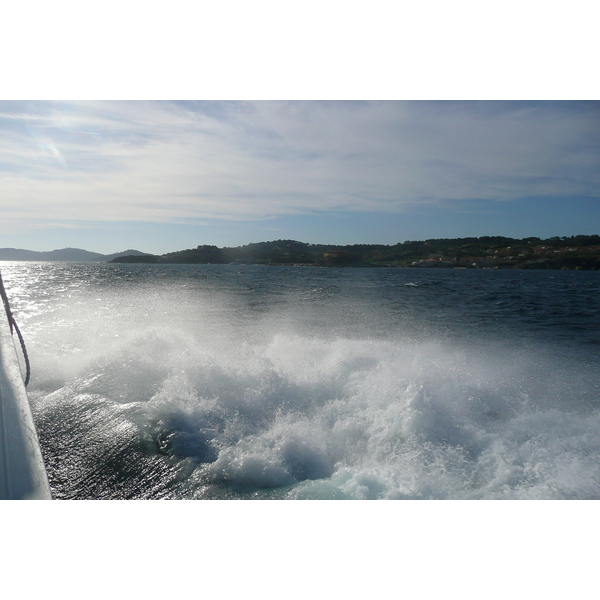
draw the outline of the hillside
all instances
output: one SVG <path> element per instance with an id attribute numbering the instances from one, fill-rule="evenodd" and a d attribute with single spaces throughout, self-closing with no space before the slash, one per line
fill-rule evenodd
<path id="1" fill-rule="evenodd" d="M 50 251 L 34 251 L 10 248 L 0 248 L 0 261 L 62 261 L 85 262 L 109 262 L 116 258 L 123 256 L 144 256 L 148 254 L 135 250 L 127 250 L 122 252 L 106 255 L 87 251 L 82 249 L 68 248 Z"/>
<path id="2" fill-rule="evenodd" d="M 544 239 L 533 237 L 519 239 L 486 236 L 477 238 L 434 239 L 422 241 L 408 241 L 394 245 L 361 244 L 344 246 L 312 244 L 291 240 L 283 240 L 255 243 L 233 248 L 204 245 L 159 256 L 153 255 L 120 256 L 111 262 L 134 262 L 168 264 L 247 264 L 368 267 L 470 268 L 497 268 L 600 269 L 600 235 L 586 236 L 555 237 Z"/>

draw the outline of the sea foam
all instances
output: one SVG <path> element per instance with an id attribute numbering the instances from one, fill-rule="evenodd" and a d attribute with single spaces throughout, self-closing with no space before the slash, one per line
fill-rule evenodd
<path id="1" fill-rule="evenodd" d="M 61 279 L 54 302 L 24 295 L 17 303 L 26 326 L 34 374 L 29 393 L 55 497 L 76 498 L 489 499 L 600 499 L 600 417 L 595 369 L 582 358 L 586 355 L 537 340 L 534 326 L 526 339 L 506 331 L 495 306 L 504 291 L 495 292 L 488 308 L 477 289 L 465 328 L 472 327 L 469 336 L 454 336 L 450 318 L 460 318 L 446 298 L 454 291 L 464 295 L 473 278 L 448 285 L 439 279 L 402 281 L 401 274 L 334 275 L 302 272 L 293 286 L 288 271 L 274 284 L 269 271 L 197 270 L 169 280 L 169 271 L 148 271 L 155 279 L 124 277 L 125 270 L 104 270 L 91 282 L 76 274 L 68 286 Z M 426 310 L 414 300 L 413 293 L 434 293 L 441 299 Z M 494 318 L 503 336 L 495 340 L 477 330 Z M 363 277 L 362 287 L 344 295 L 353 277 Z M 380 288 L 365 278 L 379 277 Z"/>

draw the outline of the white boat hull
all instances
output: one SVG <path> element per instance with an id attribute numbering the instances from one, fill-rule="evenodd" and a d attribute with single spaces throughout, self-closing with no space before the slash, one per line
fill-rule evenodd
<path id="1" fill-rule="evenodd" d="M 13 340 L 5 312 L 0 305 L 0 361 L 0 499 L 51 499 L 51 492 L 32 415 Z"/>

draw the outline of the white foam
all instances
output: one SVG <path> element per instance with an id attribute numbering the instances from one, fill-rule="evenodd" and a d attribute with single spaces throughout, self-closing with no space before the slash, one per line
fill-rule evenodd
<path id="1" fill-rule="evenodd" d="M 32 313 L 30 351 L 35 371 L 32 394 L 38 420 L 58 424 L 60 412 L 78 403 L 97 415 L 86 431 L 105 428 L 87 448 L 76 448 L 90 464 L 110 453 L 111 431 L 133 445 L 135 436 L 143 440 L 156 477 L 166 477 L 172 497 L 224 497 L 249 494 L 255 497 L 391 499 L 468 498 L 600 498 L 600 414 L 580 399 L 592 395 L 589 380 L 563 376 L 578 366 L 560 364 L 551 354 L 508 346 L 460 346 L 449 341 L 415 341 L 398 334 L 382 339 L 359 327 L 352 337 L 339 332 L 335 309 L 321 315 L 318 327 L 294 306 L 255 314 L 241 308 L 241 299 L 180 288 L 153 296 L 138 290 L 105 292 L 100 302 L 92 297 L 52 308 L 53 326 Z M 141 457 L 139 478 L 152 476 Z M 68 439 L 62 440 L 60 452 L 70 452 Z M 86 445 L 85 435 L 73 436 L 75 443 Z"/>

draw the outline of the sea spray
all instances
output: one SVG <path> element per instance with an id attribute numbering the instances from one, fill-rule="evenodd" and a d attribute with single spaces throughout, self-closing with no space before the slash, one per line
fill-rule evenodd
<path id="1" fill-rule="evenodd" d="M 600 498 L 600 420 L 597 376 L 598 346 L 591 342 L 594 324 L 577 314 L 566 325 L 563 305 L 574 300 L 545 294 L 541 274 L 529 274 L 519 301 L 532 323 L 511 321 L 517 306 L 497 304 L 514 292 L 520 279 L 513 273 L 422 274 L 409 269 L 386 272 L 306 269 L 164 268 L 46 265 L 44 293 L 27 284 L 28 270 L 19 264 L 12 276 L 21 283 L 20 308 L 28 326 L 34 374 L 30 394 L 55 496 L 67 498 L 507 499 Z M 589 274 L 574 287 L 578 301 L 594 294 L 599 282 Z M 548 319 L 549 310 L 559 313 L 561 324 Z M 585 323 L 584 335 L 575 331 Z"/>

